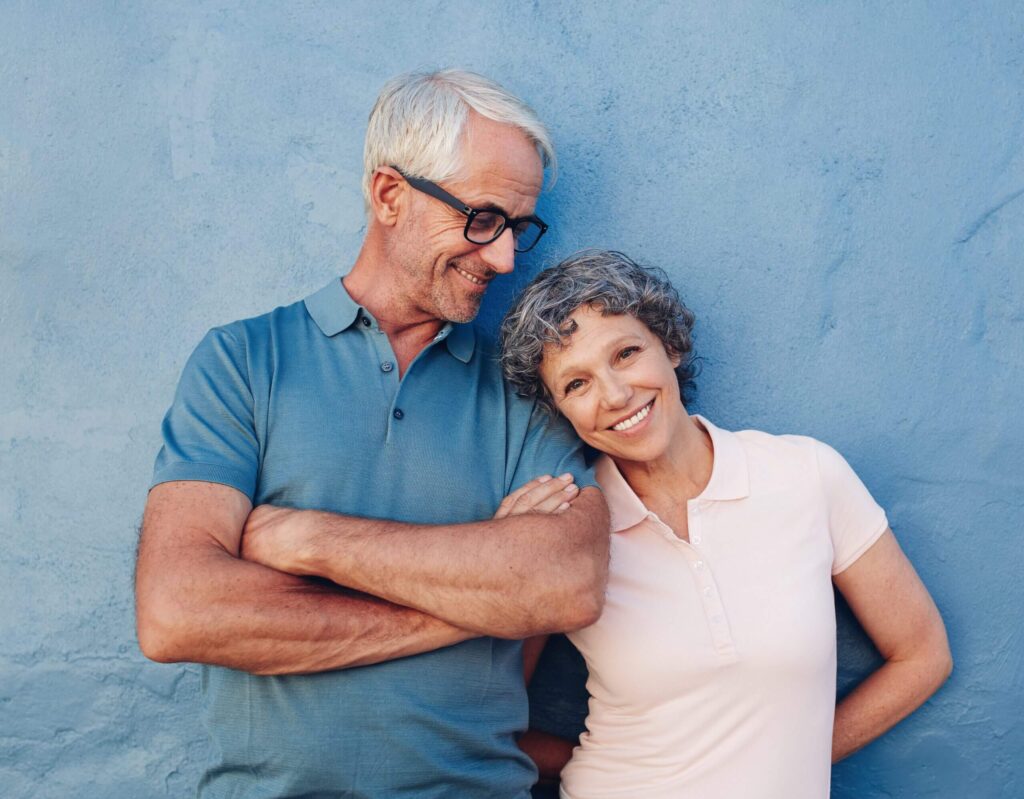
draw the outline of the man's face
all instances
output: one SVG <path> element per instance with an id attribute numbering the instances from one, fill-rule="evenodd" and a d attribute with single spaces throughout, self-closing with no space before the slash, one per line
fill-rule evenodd
<path id="1" fill-rule="evenodd" d="M 485 245 L 472 244 L 463 236 L 467 218 L 445 203 L 410 188 L 410 212 L 397 239 L 394 255 L 400 270 L 400 289 L 418 310 L 434 318 L 456 322 L 469 322 L 477 315 L 487 284 L 498 274 L 510 273 L 514 267 L 514 244 L 511 231 L 506 229 L 497 240 Z M 534 146 L 517 128 L 495 122 L 471 112 L 462 132 L 462 169 L 457 179 L 444 182 L 442 187 L 474 209 L 498 209 L 513 218 L 531 215 L 543 182 L 543 166 Z"/>

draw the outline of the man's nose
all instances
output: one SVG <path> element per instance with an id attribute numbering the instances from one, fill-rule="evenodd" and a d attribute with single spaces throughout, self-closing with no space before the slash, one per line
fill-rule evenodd
<path id="1" fill-rule="evenodd" d="M 514 270 L 515 244 L 511 228 L 506 228 L 495 240 L 481 247 L 479 251 L 484 261 L 497 273 L 504 274 L 510 273 Z"/>

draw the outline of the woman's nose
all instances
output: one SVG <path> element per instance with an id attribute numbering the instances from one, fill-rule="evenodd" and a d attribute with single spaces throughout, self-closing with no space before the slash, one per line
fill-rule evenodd
<path id="1" fill-rule="evenodd" d="M 628 405 L 633 393 L 631 387 L 627 382 L 619 380 L 614 377 L 610 377 L 602 381 L 602 400 L 604 405 L 610 409 L 617 409 Z"/>

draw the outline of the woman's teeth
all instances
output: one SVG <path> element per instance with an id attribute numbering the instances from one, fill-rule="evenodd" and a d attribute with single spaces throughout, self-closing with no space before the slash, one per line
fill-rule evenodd
<path id="1" fill-rule="evenodd" d="M 644 419 L 650 412 L 653 403 L 653 399 L 639 411 L 635 414 L 627 419 L 614 425 L 612 429 L 616 431 L 622 431 L 627 430 L 634 426 Z"/>

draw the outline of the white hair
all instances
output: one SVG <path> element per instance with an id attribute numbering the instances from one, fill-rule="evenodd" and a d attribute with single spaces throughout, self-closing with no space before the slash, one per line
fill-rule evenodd
<path id="1" fill-rule="evenodd" d="M 364 172 L 362 186 L 366 207 L 370 209 L 370 185 L 373 174 L 379 166 L 395 166 L 407 174 L 438 182 L 453 179 L 460 170 L 460 137 L 470 109 L 491 120 L 518 128 L 534 144 L 544 167 L 548 168 L 553 184 L 557 168 L 555 154 L 549 133 L 534 111 L 525 103 L 491 80 L 472 72 L 454 69 L 432 72 L 410 72 L 392 78 L 383 87 L 370 114 L 364 149 Z"/>

